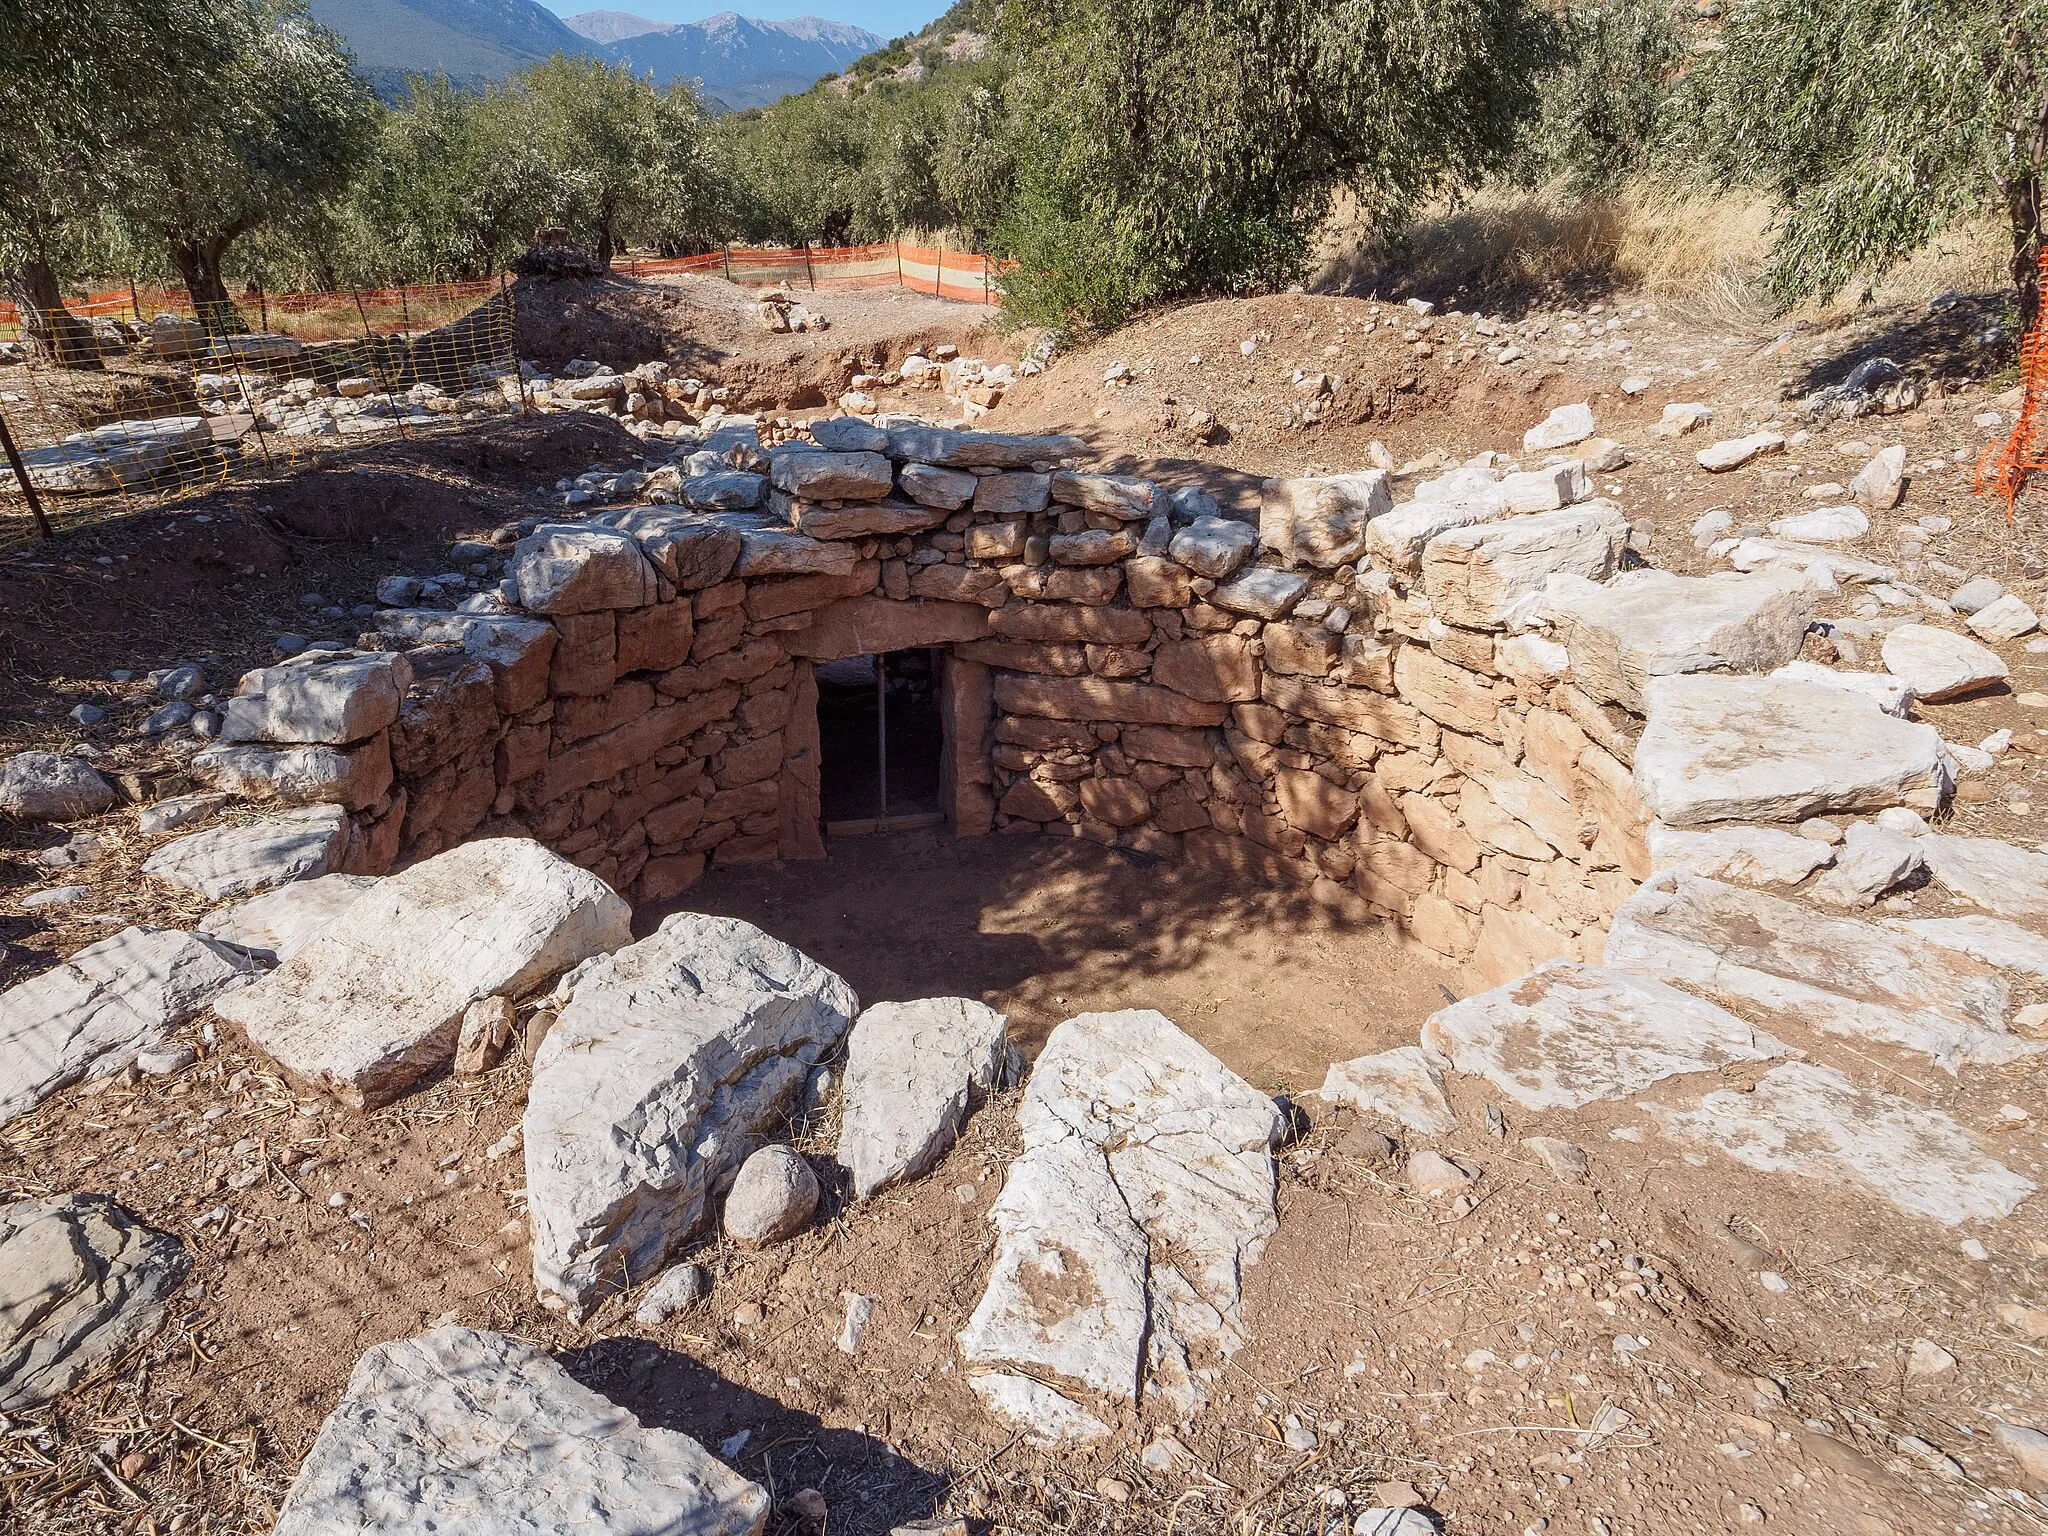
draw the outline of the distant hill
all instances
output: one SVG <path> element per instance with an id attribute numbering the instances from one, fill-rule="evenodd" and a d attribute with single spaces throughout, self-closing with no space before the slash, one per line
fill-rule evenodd
<path id="1" fill-rule="evenodd" d="M 675 27 L 620 11 L 591 11 L 564 21 L 532 0 L 310 0 L 312 15 L 341 34 L 374 87 L 388 99 L 402 93 L 405 73 L 444 73 L 457 85 L 475 87 L 494 82 L 557 53 L 592 54 L 654 76 L 663 86 L 676 79 L 695 82 L 716 105 L 741 107 L 764 104 L 843 69 L 883 41 L 859 27 L 813 17 L 781 21 L 752 20 L 730 12 Z"/>

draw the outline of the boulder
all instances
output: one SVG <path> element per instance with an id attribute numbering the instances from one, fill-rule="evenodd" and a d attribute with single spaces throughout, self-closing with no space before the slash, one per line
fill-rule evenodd
<path id="1" fill-rule="evenodd" d="M 64 963 L 0 993 L 0 1124 L 29 1110 L 53 1092 L 83 1078 L 108 1076 L 126 1069 L 140 1051 L 152 1047 L 223 994 L 250 981 L 259 969 L 247 956 L 209 937 L 136 925 L 79 950 Z"/>
<path id="2" fill-rule="evenodd" d="M 1346 1104 L 1369 1113 L 1385 1116 L 1422 1135 L 1449 1135 L 1459 1124 L 1446 1096 L 1438 1060 L 1418 1046 L 1406 1046 L 1329 1065 L 1320 1095 L 1329 1104 Z"/>
<path id="3" fill-rule="evenodd" d="M 225 704 L 220 740 L 225 743 L 258 742 L 346 745 L 367 740 L 396 721 L 412 678 L 410 663 L 401 653 L 351 654 L 307 651 L 308 660 L 252 670 L 241 678 L 236 695 Z"/>
<path id="4" fill-rule="evenodd" d="M 792 1147 L 778 1143 L 755 1151 L 743 1161 L 727 1195 L 723 1219 L 724 1234 L 742 1248 L 759 1249 L 783 1241 L 802 1229 L 816 1208 L 820 1192 L 818 1180 L 808 1161 Z"/>
<path id="5" fill-rule="evenodd" d="M 1433 538 L 1423 552 L 1421 580 L 1437 616 L 1445 622 L 1475 629 L 1498 629 L 1506 623 L 1509 610 L 1523 598 L 1542 590 L 1553 573 L 1564 573 L 1601 581 L 1613 573 L 1630 533 L 1628 520 L 1610 503 L 1601 501 L 1566 510 L 1517 517 L 1450 530 Z"/>
<path id="6" fill-rule="evenodd" d="M 641 607 L 653 603 L 658 596 L 656 574 L 634 534 L 596 525 L 544 525 L 514 545 L 510 573 L 517 586 L 520 605 L 531 612 L 564 615 Z"/>
<path id="7" fill-rule="evenodd" d="M 496 994 L 517 999 L 578 962 L 630 942 L 630 908 L 601 880 L 527 839 L 499 838 L 466 843 L 386 878 L 362 893 L 284 964 L 257 984 L 215 1006 L 295 1078 L 329 1091 L 356 1109 L 386 1104 L 454 1059 L 463 1013 L 473 1001 Z"/>
<path id="8" fill-rule="evenodd" d="M 102 1194 L 75 1193 L 0 1206 L 0 1413 L 15 1414 L 49 1400 L 91 1378 L 161 1327 L 165 1302 L 185 1279 L 190 1260 L 176 1238 L 143 1225 L 133 1214 Z"/>
<path id="9" fill-rule="evenodd" d="M 860 1014 L 848 1040 L 837 1159 L 851 1176 L 855 1198 L 865 1200 L 891 1185 L 924 1174 L 954 1141 L 972 1105 L 998 1086 L 1007 1061 L 1006 1017 L 978 1002 L 962 998 L 931 998 L 911 1002 L 875 1004 Z"/>
<path id="10" fill-rule="evenodd" d="M 1751 1092 L 1716 1089 L 1691 1110 L 1654 1109 L 1669 1136 L 1712 1144 L 1742 1165 L 1884 1198 L 1901 1211 L 1949 1225 L 2008 1216 L 2036 1186 L 1986 1154 L 1968 1131 L 1948 1115 L 1885 1091 L 1860 1088 L 1833 1067 L 1793 1061 L 1766 1072 Z"/>
<path id="11" fill-rule="evenodd" d="M 1243 1341 L 1242 1278 L 1277 1225 L 1273 1155 L 1284 1125 L 1275 1105 L 1155 1011 L 1079 1015 L 1055 1028 L 1037 1060 L 1019 1113 L 1023 1147 L 990 1213 L 998 1234 L 987 1289 L 959 1338 L 971 1385 L 987 1405 L 1042 1442 L 1099 1439 L 1109 1428 L 1088 1400 L 1159 1403 L 1170 1418 L 1186 1419 L 1205 1401 L 1207 1389 L 1188 1367 L 1187 1346 L 1199 1340 L 1226 1354 Z"/>
<path id="12" fill-rule="evenodd" d="M 1824 915 L 1803 904 L 1696 876 L 1660 874 L 1620 906 L 1612 920 L 1604 956 L 1606 966 L 1694 990 L 1726 1005 L 1765 1010 L 1831 1034 L 1885 1042 L 1928 1055 L 1950 1069 L 1963 1060 L 1990 1063 L 2014 1060 L 2046 1048 L 2013 1037 L 2004 1028 L 2012 992 L 2004 979 L 1989 966 L 1906 932 L 1853 918 Z"/>
<path id="13" fill-rule="evenodd" d="M 1831 812 L 1876 810 L 1902 804 L 1929 813 L 1942 806 L 1952 785 L 1950 762 L 1934 727 L 1897 720 L 1860 696 L 1835 688 L 1785 678 L 1700 675 L 1653 677 L 1643 689 L 1648 726 L 1634 748 L 1634 784 L 1653 815 L 1670 825 L 1685 827 L 1720 821 L 1793 822 Z"/>
<path id="14" fill-rule="evenodd" d="M 858 1004 L 847 983 L 787 945 L 738 920 L 678 912 L 649 937 L 591 963 L 577 973 L 566 1004 L 536 1055 L 524 1126 L 535 1283 L 543 1302 L 579 1313 L 607 1288 L 628 1288 L 665 1266 L 704 1223 L 713 1193 L 798 1101 L 811 1070 L 845 1033 Z"/>
<path id="15" fill-rule="evenodd" d="M 244 951 L 271 966 L 289 960 L 363 892 L 379 883 L 375 877 L 335 874 L 291 883 L 207 914 L 198 925 L 201 932 Z"/>
<path id="16" fill-rule="evenodd" d="M 812 439 L 822 449 L 835 453 L 885 453 L 891 441 L 887 432 L 854 416 L 814 419 L 806 427 Z"/>
<path id="17" fill-rule="evenodd" d="M 1660 981 L 1561 959 L 1544 964 L 1514 982 L 1439 1010 L 1423 1026 L 1423 1045 L 1449 1060 L 1458 1072 L 1484 1077 L 1508 1098 L 1532 1111 L 1576 1109 L 1597 1101 L 1626 1098 L 1667 1077 L 1717 1071 L 1732 1063 L 1764 1061 L 1790 1053 L 1788 1046 L 1723 1009 Z"/>
<path id="18" fill-rule="evenodd" d="M 144 872 L 217 902 L 230 900 L 297 880 L 325 875 L 339 862 L 348 844 L 349 824 L 346 812 L 338 805 L 315 805 L 253 822 L 213 827 L 175 840 L 158 848 L 142 865 Z"/>
<path id="19" fill-rule="evenodd" d="M 873 501 L 886 497 L 893 486 L 893 471 L 889 459 L 876 452 L 797 451 L 780 451 L 773 455 L 771 477 L 774 487 L 802 500 L 817 502 L 837 500 Z"/>
<path id="20" fill-rule="evenodd" d="M 95 815 L 121 802 L 118 791 L 84 760 L 60 754 L 38 751 L 16 753 L 0 767 L 0 812 L 28 821 L 45 822 L 69 822 Z"/>
<path id="21" fill-rule="evenodd" d="M 1595 699 L 1641 713 L 1643 686 L 1649 677 L 1708 671 L 1766 672 L 1797 659 L 1817 596 L 1796 572 L 1722 573 L 1692 578 L 1650 568 L 1623 573 L 1607 585 L 1565 575 L 1550 580 L 1545 603 L 1556 637 L 1570 655 L 1572 682 Z"/>
<path id="22" fill-rule="evenodd" d="M 1393 508 L 1389 477 L 1384 471 L 1374 470 L 1343 475 L 1266 481 L 1262 496 L 1259 525 L 1259 545 L 1288 566 L 1307 564 L 1325 570 L 1355 562 L 1364 554 L 1367 524 Z"/>
<path id="23" fill-rule="evenodd" d="M 2016 847 L 1997 839 L 1964 837 L 1948 834 L 1929 834 L 1918 841 L 1934 880 L 1964 900 L 2008 918 L 2024 921 L 2048 921 L 2048 854 Z"/>
<path id="24" fill-rule="evenodd" d="M 1887 670 L 1907 684 L 1921 701 L 1936 702 L 1971 694 L 2006 681 L 2010 668 L 1995 652 L 1962 635 L 1930 625 L 1912 624 L 1893 629 L 1883 640 L 1881 652 Z"/>
<path id="25" fill-rule="evenodd" d="M 1543 421 L 1524 432 L 1523 452 L 1532 455 L 1566 447 L 1591 437 L 1595 429 L 1594 416 L 1589 404 L 1581 402 L 1554 407 Z"/>
<path id="26" fill-rule="evenodd" d="M 341 1402 L 327 1418 L 285 1498 L 273 1536 L 364 1536 L 364 1532 L 433 1531 L 449 1536 L 498 1536 L 595 1531 L 692 1536 L 760 1536 L 770 1515 L 770 1497 L 679 1431 L 651 1427 L 583 1385 L 538 1348 L 510 1336 L 452 1326 L 373 1347 L 357 1362 Z"/>

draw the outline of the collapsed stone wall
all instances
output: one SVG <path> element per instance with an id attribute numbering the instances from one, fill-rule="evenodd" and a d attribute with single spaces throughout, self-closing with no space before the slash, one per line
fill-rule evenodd
<path id="1" fill-rule="evenodd" d="M 344 804 L 355 827 L 345 868 L 376 873 L 478 836 L 531 835 L 641 902 L 677 896 L 712 863 L 822 857 L 815 663 L 921 645 L 944 648 L 945 808 L 958 835 L 1051 833 L 1222 863 L 1263 879 L 1296 881 L 1327 904 L 1392 921 L 1423 945 L 1498 980 L 1557 955 L 1596 958 L 1609 915 L 1649 872 L 1645 808 L 1630 775 L 1642 678 L 1565 610 L 1627 563 L 1631 528 L 1574 461 L 1516 474 L 1476 464 L 1422 485 L 1398 508 L 1383 472 L 1267 482 L 1258 528 L 1223 517 L 1203 489 L 1085 472 L 1080 442 L 837 419 L 763 457 L 746 433 L 650 479 L 646 494 L 674 498 L 536 527 L 512 549 L 504 586 L 455 610 L 391 609 L 350 655 L 306 656 L 249 674 L 196 772 L 243 794 Z M 1762 643 L 1766 665 L 1795 656 L 1810 613 L 1791 585 Z"/>

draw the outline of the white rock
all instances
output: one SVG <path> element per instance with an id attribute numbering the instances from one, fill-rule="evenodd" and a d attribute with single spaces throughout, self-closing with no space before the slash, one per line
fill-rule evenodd
<path id="1" fill-rule="evenodd" d="M 1872 702 L 1884 713 L 1900 719 L 1906 718 L 1915 697 L 1911 685 L 1889 673 L 1840 670 L 1817 663 L 1801 659 L 1791 661 L 1771 672 L 1771 677 L 1811 683 L 1842 689 Z"/>
<path id="2" fill-rule="evenodd" d="M 1658 981 L 1570 961 L 1553 961 L 1502 987 L 1438 1010 L 1423 1025 L 1423 1045 L 1449 1059 L 1459 1072 L 1484 1077 L 1509 1098 L 1531 1110 L 1574 1109 L 1596 1101 L 1627 1097 L 1668 1076 L 1717 1070 L 1732 1062 L 1761 1061 L 1787 1054 L 1789 1047 L 1716 1006 Z"/>
<path id="3" fill-rule="evenodd" d="M 1006 1060 L 1006 1017 L 980 1003 L 965 998 L 937 998 L 873 1005 L 861 1014 L 849 1036 L 837 1159 L 851 1174 L 856 1199 L 865 1200 L 889 1185 L 924 1173 L 954 1141 L 972 1103 L 986 1096 L 999 1079 Z"/>
<path id="4" fill-rule="evenodd" d="M 0 1124 L 28 1111 L 51 1093 L 82 1078 L 114 1075 L 226 992 L 251 980 L 258 968 L 246 955 L 200 935 L 133 925 L 72 955 L 67 961 L 0 994 Z"/>
<path id="5" fill-rule="evenodd" d="M 1936 702 L 1969 694 L 2007 679 L 2010 669 L 1996 653 L 1963 636 L 1933 626 L 1914 624 L 1893 629 L 1884 639 L 1881 653 L 1887 670 L 1906 682 L 1921 701 Z"/>
<path id="6" fill-rule="evenodd" d="M 1267 481 L 1263 491 L 1259 524 L 1260 545 L 1288 566 L 1304 564 L 1328 570 L 1357 560 L 1364 553 L 1367 524 L 1392 509 L 1391 483 L 1385 471 L 1371 470 L 1342 475 Z"/>
<path id="7" fill-rule="evenodd" d="M 339 861 L 347 845 L 349 824 L 346 812 L 338 805 L 316 805 L 249 823 L 219 826 L 175 840 L 158 848 L 142 865 L 144 872 L 217 902 L 234 899 L 297 880 L 322 876 Z"/>
<path id="8" fill-rule="evenodd" d="M 1997 1421 L 1993 1427 L 1993 1438 L 2012 1458 L 2026 1476 L 2037 1484 L 2048 1484 L 2048 1435 L 2034 1428 Z"/>
<path id="9" fill-rule="evenodd" d="M 579 1311 L 604 1287 L 632 1283 L 668 1263 L 706 1220 L 711 1195 L 797 1104 L 812 1068 L 842 1037 L 858 1007 L 854 992 L 842 979 L 791 947 L 738 920 L 678 912 L 647 938 L 588 964 L 572 978 L 566 1005 L 536 1054 L 525 1120 L 525 1153 L 536 1287 L 543 1301 Z"/>
<path id="10" fill-rule="evenodd" d="M 155 837 L 180 828 L 210 819 L 226 806 L 229 797 L 216 793 L 197 793 L 168 798 L 143 807 L 138 812 L 137 831 L 145 837 Z"/>
<path id="11" fill-rule="evenodd" d="M 1798 542 L 1845 542 L 1865 537 L 1870 526 L 1868 517 L 1856 506 L 1844 505 L 1817 509 L 1791 517 L 1774 520 L 1767 526 L 1773 536 Z"/>
<path id="12" fill-rule="evenodd" d="M 1834 860 L 1834 850 L 1828 844 L 1777 828 L 1726 825 L 1697 830 L 1677 829 L 1653 820 L 1645 831 L 1653 871 L 1678 870 L 1712 879 L 1748 885 L 1795 885 Z"/>
<path id="13" fill-rule="evenodd" d="M 835 1342 L 840 1352 L 849 1355 L 857 1354 L 875 1305 L 875 1297 L 849 1291 L 841 1293 L 845 1311 L 841 1332 Z"/>
<path id="14" fill-rule="evenodd" d="M 2003 585 L 1989 576 L 1979 575 L 1967 580 L 1953 592 L 1948 600 L 1951 607 L 1959 614 L 1972 615 L 1996 602 L 2006 595 Z"/>
<path id="15" fill-rule="evenodd" d="M 1503 477 L 1499 484 L 1499 490 L 1509 512 L 1522 514 L 1558 510 L 1584 500 L 1592 493 L 1585 463 L 1573 461 L 1544 469 L 1511 473 Z"/>
<path id="16" fill-rule="evenodd" d="M 1929 824 L 1920 814 L 1905 807 L 1892 807 L 1879 812 L 1875 819 L 1877 825 L 1886 830 L 1911 837 L 1923 836 L 1929 829 Z"/>
<path id="17" fill-rule="evenodd" d="M 1635 749 L 1634 783 L 1652 813 L 1671 826 L 1692 826 L 1715 821 L 1795 822 L 1824 812 L 1876 810 L 1899 803 L 1930 812 L 1942 806 L 1951 784 L 1940 735 L 1931 726 L 1900 721 L 1849 691 L 1793 679 L 1700 675 L 1652 678 L 1644 689 L 1648 724 Z"/>
<path id="18" fill-rule="evenodd" d="M 1796 1061 L 1771 1069 L 1749 1094 L 1727 1088 L 1708 1094 L 1695 1111 L 1653 1109 L 1672 1136 L 1712 1143 L 1746 1167 L 1785 1173 L 1875 1195 L 1902 1211 L 1953 1226 L 1967 1220 L 2006 1217 L 2034 1188 L 2032 1183 L 1986 1155 L 1966 1130 L 1946 1115 L 1891 1093 L 1861 1089 L 1834 1068 Z"/>
<path id="19" fill-rule="evenodd" d="M 1258 547 L 1259 535 L 1250 525 L 1217 517 L 1202 516 L 1196 518 L 1174 534 L 1166 551 L 1171 558 L 1199 575 L 1218 580 L 1228 579 L 1250 560 Z"/>
<path id="20" fill-rule="evenodd" d="M 1931 834 L 1922 840 L 1923 851 L 1935 880 L 1962 899 L 2005 917 L 2023 920 L 2048 919 L 2048 855 L 2018 848 L 1996 839 Z"/>
<path id="21" fill-rule="evenodd" d="M 1423 1514 L 1412 1508 L 1376 1508 L 1362 1510 L 1355 1519 L 1352 1528 L 1353 1536 L 1435 1536 L 1438 1527 Z"/>
<path id="22" fill-rule="evenodd" d="M 1540 1136 L 1524 1136 L 1520 1143 L 1522 1147 L 1536 1155 L 1555 1176 L 1565 1183 L 1580 1184 L 1587 1182 L 1590 1175 L 1590 1161 L 1584 1149 L 1571 1142 L 1556 1137 Z"/>
<path id="23" fill-rule="evenodd" d="M 1102 1421 L 1065 1394 L 1074 1389 L 1126 1402 L 1159 1400 L 1177 1417 L 1188 1417 L 1207 1395 L 1186 1364 L 1186 1344 L 1199 1339 L 1226 1353 L 1242 1342 L 1241 1279 L 1277 1225 L 1273 1152 L 1283 1128 L 1277 1108 L 1158 1013 L 1081 1014 L 1054 1029 L 1038 1059 L 1019 1112 L 1024 1147 L 991 1211 L 998 1237 L 987 1289 L 959 1339 L 971 1383 L 987 1404 L 1042 1438 L 1092 1437 Z"/>
<path id="24" fill-rule="evenodd" d="M 699 1264 L 682 1262 L 663 1272 L 641 1297 L 634 1314 L 635 1320 L 645 1326 L 658 1326 L 676 1313 L 694 1305 L 708 1295 L 710 1288 L 709 1273 Z"/>
<path id="25" fill-rule="evenodd" d="M 1897 579 L 1897 569 L 1821 545 L 1746 537 L 1734 543 L 1726 552 L 1730 564 L 1738 570 L 1751 571 L 1782 567 L 1802 571 L 1822 590 L 1833 591 L 1834 584 L 1887 583 Z"/>
<path id="26" fill-rule="evenodd" d="M 1465 1189 L 1476 1182 L 1477 1174 L 1459 1162 L 1432 1149 L 1421 1149 L 1408 1158 L 1404 1172 L 1412 1188 L 1426 1200 Z"/>
<path id="27" fill-rule="evenodd" d="M 765 1248 L 792 1236 L 808 1222 L 817 1205 L 820 1190 L 816 1175 L 805 1158 L 792 1147 L 777 1143 L 757 1149 L 742 1163 L 728 1193 L 722 1222 L 726 1236 L 743 1248 Z"/>
<path id="28" fill-rule="evenodd" d="M 694 1440 L 676 1431 L 652 1428 L 583 1385 L 533 1345 L 499 1334 L 446 1326 L 416 1337 L 373 1346 L 357 1363 L 342 1401 L 327 1419 L 293 1482 L 278 1519 L 274 1536 L 360 1536 L 364 1533 L 431 1530 L 449 1536 L 540 1536 L 577 1531 L 672 1533 L 676 1536 L 757 1536 L 766 1526 L 771 1501 L 765 1490 L 728 1469 Z"/>
<path id="29" fill-rule="evenodd" d="M 256 985 L 216 1004 L 216 1012 L 241 1026 L 252 1042 L 298 1079 L 318 1085 L 358 1109 L 387 1103 L 453 1060 L 463 1013 L 474 1000 L 495 995 L 517 998 L 587 957 L 628 943 L 631 910 L 603 881 L 529 840 L 502 838 L 464 844 L 388 877 L 359 895 L 290 959 Z"/>
<path id="30" fill-rule="evenodd" d="M 1990 641 L 2012 641 L 2031 633 L 2040 627 L 2039 615 L 2016 595 L 2008 594 L 1980 608 L 1966 619 L 1967 627 L 1984 639 Z"/>
<path id="31" fill-rule="evenodd" d="M 199 924 L 200 931 L 246 951 L 273 966 L 293 957 L 317 933 L 349 906 L 361 892 L 378 884 L 376 877 L 336 874 L 295 882 L 207 914 Z"/>
<path id="32" fill-rule="evenodd" d="M 1458 1121 L 1446 1097 L 1441 1072 L 1426 1052 L 1417 1046 L 1406 1046 L 1329 1065 L 1319 1096 L 1330 1104 L 1348 1104 L 1363 1111 L 1391 1118 L 1424 1135 L 1445 1135 L 1457 1129 Z"/>
<path id="33" fill-rule="evenodd" d="M 571 524 L 542 526 L 514 545 L 510 575 L 518 586 L 520 605 L 533 613 L 568 614 L 648 606 L 657 598 L 657 574 L 632 536 L 609 528 Z"/>
<path id="34" fill-rule="evenodd" d="M 1605 947 L 1606 965 L 1694 990 L 1727 1005 L 1763 1009 L 1827 1033 L 1886 1042 L 1924 1053 L 1950 1069 L 1963 1060 L 1991 1063 L 2017 1059 L 2042 1048 L 2004 1032 L 2011 988 L 1991 967 L 1915 936 L 1863 920 L 1823 915 L 1805 905 L 1729 884 L 1681 874 L 1656 876 L 1616 911 Z"/>
<path id="35" fill-rule="evenodd" d="M 1698 452 L 1696 459 L 1701 468 L 1711 473 L 1722 473 L 1742 467 L 1761 455 L 1782 452 L 1785 446 L 1785 439 L 1777 433 L 1763 432 L 1736 439 L 1719 441 Z"/>
<path id="36" fill-rule="evenodd" d="M 1593 501 L 1578 507 L 1451 530 L 1433 537 L 1422 553 L 1421 580 L 1437 616 L 1445 622 L 1478 629 L 1501 628 L 1517 602 L 1544 589 L 1550 577 L 1560 572 L 1600 581 L 1613 574 L 1629 535 L 1629 522 L 1611 502 Z"/>
<path id="37" fill-rule="evenodd" d="M 1685 435 L 1712 421 L 1714 412 L 1705 404 L 1672 402 L 1665 405 L 1659 421 L 1651 427 L 1652 434 L 1663 437 L 1676 437 Z"/>
<path id="38" fill-rule="evenodd" d="M 376 653 L 358 656 L 308 650 L 305 660 L 251 671 L 241 678 L 236 695 L 225 706 L 221 735 L 222 743 L 261 742 L 343 745 L 366 740 L 396 720 L 412 675 L 410 664 L 402 653 Z"/>
<path id="39" fill-rule="evenodd" d="M 2048 938 L 1996 917 L 1976 915 L 1957 917 L 1898 920 L 1891 923 L 1940 946 L 1964 953 L 2002 970 L 2011 970 L 2048 981 Z"/>
<path id="40" fill-rule="evenodd" d="M 1816 900 L 1844 908 L 1867 907 L 1924 868 L 1924 859 L 1917 838 L 1860 820 L 1850 826 L 1832 868 L 1816 882 L 1811 894 Z"/>
<path id="41" fill-rule="evenodd" d="M 1494 661 L 1502 674 L 1516 681 L 1540 684 L 1564 677 L 1570 669 L 1570 655 L 1562 645 L 1534 634 L 1516 634 L 1497 641 Z"/>
<path id="42" fill-rule="evenodd" d="M 1369 523 L 1366 534 L 1367 554 L 1372 565 L 1399 574 L 1413 576 L 1420 572 L 1423 551 L 1438 534 L 1507 516 L 1506 504 L 1496 487 L 1489 485 L 1487 497 L 1462 500 L 1415 500 L 1404 503 Z"/>
<path id="43" fill-rule="evenodd" d="M 1583 441 L 1591 436 L 1595 429 L 1594 415 L 1589 404 L 1581 402 L 1554 407 L 1543 421 L 1525 432 L 1523 440 L 1523 452 L 1533 454 L 1556 450 Z"/>
<path id="44" fill-rule="evenodd" d="M 65 822 L 81 819 L 103 811 L 118 803 L 121 796 L 95 769 L 80 759 L 46 751 L 18 752 L 0 766 L 0 813 L 36 822 Z"/>
<path id="45" fill-rule="evenodd" d="M 1595 698 L 1641 712 L 1643 684 L 1651 677 L 1703 671 L 1765 672 L 1796 659 L 1814 611 L 1815 595 L 1796 572 L 1722 573 L 1693 578 L 1647 568 L 1624 573 L 1605 586 L 1576 577 L 1554 576 L 1547 585 L 1544 602 L 1556 636 L 1571 656 L 1573 682 Z"/>
<path id="46" fill-rule="evenodd" d="M 1860 503 L 1875 509 L 1888 509 L 1896 506 L 1902 498 L 1906 453 L 1905 446 L 1896 444 L 1887 447 L 1872 457 L 1851 481 L 1850 492 Z"/>

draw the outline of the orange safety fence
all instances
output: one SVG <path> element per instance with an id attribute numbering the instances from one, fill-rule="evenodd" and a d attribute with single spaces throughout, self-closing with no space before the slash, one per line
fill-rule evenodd
<path id="1" fill-rule="evenodd" d="M 2048 470 L 2048 321 L 2038 309 L 2032 326 L 2022 340 L 2020 352 L 2021 402 L 2016 426 L 2007 440 L 1991 444 L 1978 463 L 1974 483 L 1978 495 L 1998 495 L 2005 499 L 2008 524 L 2014 521 L 2017 502 L 2031 473 Z M 2048 244 L 2037 253 L 2037 271 L 2041 288 L 2048 291 Z"/>

